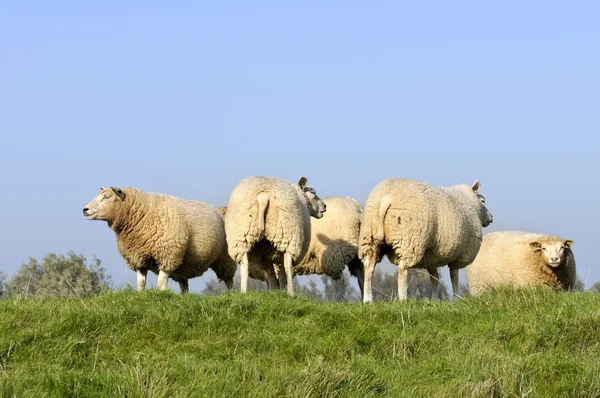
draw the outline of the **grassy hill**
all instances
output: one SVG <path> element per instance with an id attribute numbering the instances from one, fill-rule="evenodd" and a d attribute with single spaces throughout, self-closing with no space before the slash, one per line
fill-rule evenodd
<path id="1" fill-rule="evenodd" d="M 541 289 L 515 291 L 502 291 L 481 297 L 447 302 L 434 301 L 382 302 L 371 305 L 316 302 L 303 297 L 290 298 L 280 292 L 260 294 L 229 294 L 217 297 L 182 296 L 173 293 L 152 291 L 111 293 L 91 299 L 0 300 L 0 396 L 70 397 L 95 396 L 166 397 L 217 396 L 368 397 L 372 396 L 449 397 L 465 396 L 600 397 L 600 295 L 591 293 L 553 294 Z"/>

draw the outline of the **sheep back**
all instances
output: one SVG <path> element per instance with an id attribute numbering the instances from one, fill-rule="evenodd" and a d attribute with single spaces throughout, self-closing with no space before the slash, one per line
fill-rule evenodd
<path id="1" fill-rule="evenodd" d="M 375 255 L 376 262 L 380 261 L 383 254 L 387 255 L 392 263 L 397 264 L 401 257 L 404 268 L 416 267 L 432 269 L 448 264 L 458 268 L 463 268 L 473 261 L 480 247 L 482 234 L 482 227 L 477 210 L 466 201 L 461 199 L 473 194 L 470 186 L 464 184 L 443 188 L 419 181 L 403 178 L 389 178 L 379 183 L 370 194 L 366 202 L 359 238 L 359 256 L 362 260 L 368 255 Z M 383 206 L 387 207 L 383 220 L 382 232 L 380 215 Z M 382 234 L 383 241 L 378 240 Z"/>
<path id="2" fill-rule="evenodd" d="M 128 187 L 123 189 L 128 199 L 123 202 L 118 218 L 111 227 L 117 234 L 118 248 L 126 263 L 133 270 L 147 268 L 156 273 L 160 270 L 167 272 L 174 279 L 187 279 L 202 275 L 221 254 L 225 244 L 224 228 L 222 219 L 214 207 L 206 203 L 183 199 L 168 195 L 144 192 L 135 188 Z"/>

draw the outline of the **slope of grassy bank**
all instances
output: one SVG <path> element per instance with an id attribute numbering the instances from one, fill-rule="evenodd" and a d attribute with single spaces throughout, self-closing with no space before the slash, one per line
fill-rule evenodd
<path id="1" fill-rule="evenodd" d="M 72 299 L 0 300 L 0 396 L 51 396 L 55 397 L 106 396 L 159 397 L 222 396 L 367 397 L 372 396 L 557 396 L 600 397 L 600 296 L 591 293 L 553 294 L 543 290 L 500 291 L 483 297 L 446 302 L 433 301 L 383 302 L 370 305 L 316 302 L 302 297 L 290 298 L 281 293 L 249 294 L 229 294 L 217 297 L 182 296 L 166 292 L 119 292 L 84 300 Z"/>

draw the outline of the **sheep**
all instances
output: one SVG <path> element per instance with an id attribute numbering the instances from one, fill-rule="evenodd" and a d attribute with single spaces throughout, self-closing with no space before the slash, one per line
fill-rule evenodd
<path id="1" fill-rule="evenodd" d="M 342 286 L 343 270 L 347 264 L 350 274 L 357 278 L 361 294 L 363 294 L 364 271 L 362 262 L 358 259 L 358 237 L 363 210 L 362 205 L 357 201 L 349 197 L 330 197 L 322 199 L 327 207 L 327 216 L 321 219 L 311 220 L 311 236 L 309 249 L 301 262 L 294 267 L 294 275 L 307 275 L 312 274 L 327 275 L 333 279 L 336 297 L 339 297 Z"/>
<path id="2" fill-rule="evenodd" d="M 219 213 L 215 207 L 199 201 L 187 200 L 164 194 L 148 193 L 133 187 L 118 188 L 110 186 L 110 189 L 100 188 L 100 194 L 84 207 L 83 214 L 87 220 L 106 221 L 111 229 L 115 232 L 119 251 L 127 266 L 137 272 L 137 286 L 139 291 L 145 289 L 147 270 L 157 273 L 159 290 L 166 290 L 169 277 L 178 282 L 182 293 L 188 292 L 188 279 L 200 276 L 211 267 L 219 279 L 224 281 L 230 290 L 233 286 L 233 278 L 237 269 L 236 263 L 229 257 L 226 245 L 223 215 Z"/>
<path id="3" fill-rule="evenodd" d="M 474 260 L 481 245 L 482 227 L 486 227 L 494 221 L 492 215 L 486 207 L 484 197 L 479 194 L 480 182 L 476 181 L 471 188 L 465 184 L 446 187 L 439 187 L 420 181 L 404 178 L 388 178 L 379 183 L 370 193 L 366 202 L 359 238 L 359 258 L 363 261 L 365 272 L 363 302 L 373 302 L 371 281 L 376 265 L 385 254 L 393 264 L 398 265 L 398 295 L 401 300 L 405 300 L 407 296 L 407 270 L 414 267 L 428 269 L 432 285 L 432 295 L 437 296 L 439 277 L 437 268 L 445 265 L 449 266 L 453 291 L 455 298 L 458 291 L 458 270 L 465 267 Z"/>
<path id="4" fill-rule="evenodd" d="M 257 176 L 252 176 L 244 179 L 237 184 L 230 197 L 225 218 L 225 228 L 229 254 L 236 262 L 240 263 L 241 290 L 244 294 L 247 290 L 250 261 L 260 265 L 267 264 L 269 268 L 274 264 L 283 265 L 289 294 L 293 296 L 293 265 L 299 263 L 307 251 L 310 241 L 311 217 L 321 218 L 326 210 L 326 206 L 313 188 L 306 186 L 307 179 L 303 176 L 296 186 L 279 178 Z"/>
<path id="5" fill-rule="evenodd" d="M 485 235 L 479 252 L 473 263 L 466 267 L 467 279 L 471 294 L 476 295 L 493 288 L 503 285 L 523 286 L 535 284 L 545 285 L 558 290 L 573 290 L 576 280 L 576 268 L 575 259 L 571 248 L 575 242 L 556 236 L 518 231 L 502 231 Z"/>

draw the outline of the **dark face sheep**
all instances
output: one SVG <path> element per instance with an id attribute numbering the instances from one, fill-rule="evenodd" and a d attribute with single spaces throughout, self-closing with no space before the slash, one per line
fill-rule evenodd
<path id="1" fill-rule="evenodd" d="M 559 241 L 561 240 L 552 240 L 554 241 L 542 242 L 531 242 L 530 246 L 533 250 L 541 255 L 544 261 L 549 267 L 555 268 L 564 264 L 567 252 L 570 249 L 574 242 L 571 240 Z"/>
<path id="2" fill-rule="evenodd" d="M 472 187 L 472 191 L 476 194 L 479 201 L 479 209 L 480 219 L 482 222 L 482 227 L 486 227 L 490 225 L 493 221 L 493 217 L 491 213 L 487 208 L 485 204 L 485 200 L 484 196 L 479 193 L 481 186 L 480 182 L 477 180 Z"/>
<path id="3" fill-rule="evenodd" d="M 326 211 L 326 206 L 324 202 L 319 198 L 314 188 L 306 186 L 307 180 L 305 177 L 301 177 L 298 183 L 300 190 L 305 197 L 308 209 L 311 216 L 317 219 L 321 219 Z"/>
<path id="4" fill-rule="evenodd" d="M 87 220 L 92 220 L 107 221 L 109 224 L 115 220 L 119 212 L 120 207 L 126 195 L 120 188 L 112 187 L 108 189 L 101 187 L 101 191 L 99 195 L 86 205 L 83 209 L 83 214 Z"/>

